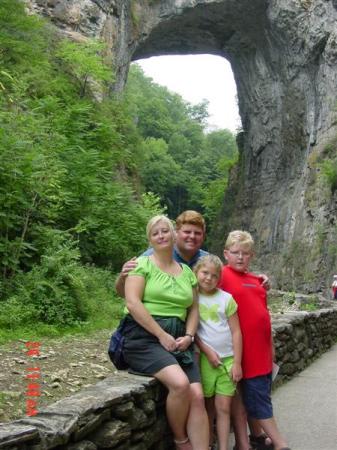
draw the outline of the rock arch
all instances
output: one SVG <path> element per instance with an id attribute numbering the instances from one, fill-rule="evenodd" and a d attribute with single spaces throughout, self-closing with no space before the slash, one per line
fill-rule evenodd
<path id="1" fill-rule="evenodd" d="M 334 239 L 336 231 L 336 192 L 331 192 L 319 175 L 319 164 L 327 155 L 326 146 L 336 139 L 337 53 L 337 2 L 330 0 L 133 0 L 29 0 L 31 7 L 39 13 L 50 15 L 56 24 L 70 34 L 79 33 L 103 37 L 109 44 L 118 76 L 117 89 L 123 89 L 130 61 L 149 56 L 168 54 L 207 53 L 223 56 L 230 61 L 237 85 L 240 112 L 243 128 L 238 140 L 240 145 L 240 164 L 231 181 L 231 187 L 226 197 L 214 237 L 214 249 L 220 249 L 224 234 L 229 228 L 238 227 L 250 230 L 256 236 L 262 269 L 274 274 L 279 286 L 315 291 L 325 288 L 337 262 L 337 249 Z"/>

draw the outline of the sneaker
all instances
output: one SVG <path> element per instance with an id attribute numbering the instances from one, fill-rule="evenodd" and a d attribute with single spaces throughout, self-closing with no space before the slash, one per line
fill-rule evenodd
<path id="1" fill-rule="evenodd" d="M 249 440 L 251 445 L 254 450 L 274 450 L 274 446 L 272 442 L 268 443 L 266 443 L 266 439 L 269 439 L 267 435 L 264 433 L 259 436 L 257 436 L 249 435 Z"/>

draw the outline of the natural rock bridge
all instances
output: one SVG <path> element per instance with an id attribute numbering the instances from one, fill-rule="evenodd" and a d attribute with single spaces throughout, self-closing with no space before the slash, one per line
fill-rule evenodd
<path id="1" fill-rule="evenodd" d="M 144 57 L 167 54 L 208 53 L 222 56 L 230 60 L 237 85 L 239 106 L 243 129 L 239 137 L 240 151 L 239 169 L 233 176 L 214 237 L 215 247 L 219 247 L 226 229 L 235 227 L 246 228 L 256 236 L 263 269 L 277 274 L 277 285 L 304 291 L 317 291 L 328 285 L 337 261 L 336 230 L 337 194 L 326 185 L 319 172 L 321 162 L 327 158 L 336 157 L 335 143 L 337 134 L 336 125 L 337 69 L 337 2 L 332 0 L 132 0 L 26 0 L 36 13 L 50 16 L 55 24 L 74 38 L 79 34 L 103 38 L 108 44 L 118 79 L 115 88 L 121 91 L 125 82 L 130 62 Z"/>

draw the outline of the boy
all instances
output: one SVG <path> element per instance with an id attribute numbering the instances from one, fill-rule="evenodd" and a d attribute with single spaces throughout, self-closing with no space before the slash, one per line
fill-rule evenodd
<path id="1" fill-rule="evenodd" d="M 275 450 L 290 450 L 278 429 L 273 414 L 271 399 L 271 376 L 274 353 L 273 349 L 271 323 L 267 303 L 266 289 L 261 285 L 261 279 L 248 271 L 253 252 L 254 242 L 251 235 L 247 232 L 241 231 L 232 231 L 229 235 L 225 245 L 224 256 L 228 264 L 223 268 L 219 287 L 225 291 L 230 292 L 238 305 L 238 313 L 242 335 L 243 343 L 242 366 L 243 378 L 241 382 L 243 401 L 249 418 L 263 429 L 272 440 Z M 237 441 L 238 450 L 247 450 L 240 448 L 241 443 Z"/>

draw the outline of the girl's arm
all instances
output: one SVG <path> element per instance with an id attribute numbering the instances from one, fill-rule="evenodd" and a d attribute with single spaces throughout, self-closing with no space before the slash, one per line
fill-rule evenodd
<path id="1" fill-rule="evenodd" d="M 217 353 L 210 347 L 202 341 L 198 335 L 197 334 L 195 341 L 201 352 L 205 354 L 209 362 L 212 366 L 216 368 L 217 367 L 221 364 L 221 359 Z"/>
<path id="2" fill-rule="evenodd" d="M 198 296 L 196 288 L 193 288 L 193 304 L 189 307 L 186 319 L 186 332 L 185 336 L 180 337 L 176 339 L 177 349 L 183 351 L 187 349 L 191 344 L 192 340 L 191 336 L 195 336 L 199 321 L 199 313 Z"/>
<path id="3" fill-rule="evenodd" d="M 137 322 L 150 333 L 157 337 L 161 345 L 168 351 L 175 351 L 177 346 L 174 338 L 170 334 L 166 333 L 152 317 L 143 304 L 142 301 L 145 285 L 145 280 L 142 276 L 130 275 L 125 279 L 125 297 L 127 309 L 136 322 Z"/>
<path id="4" fill-rule="evenodd" d="M 228 323 L 231 331 L 233 344 L 234 360 L 232 370 L 232 375 L 233 381 L 238 382 L 242 377 L 241 358 L 242 360 L 242 338 L 240 326 L 238 316 L 236 312 L 228 318 Z"/>

